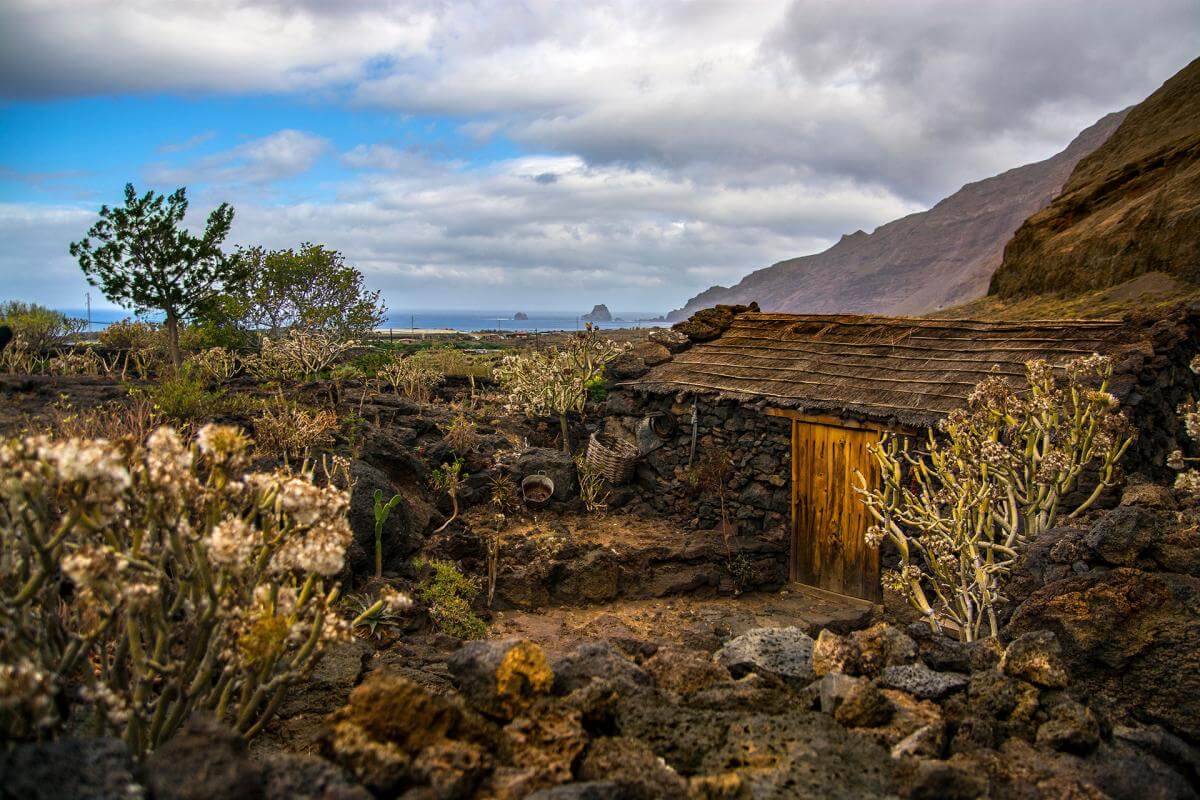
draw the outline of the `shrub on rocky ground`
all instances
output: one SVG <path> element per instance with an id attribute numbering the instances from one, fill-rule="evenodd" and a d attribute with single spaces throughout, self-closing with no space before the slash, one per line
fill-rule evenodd
<path id="1" fill-rule="evenodd" d="M 946 626 L 967 641 L 1000 633 L 998 611 L 1012 567 L 1025 544 L 1052 526 L 1087 469 L 1096 471 L 1095 484 L 1070 515 L 1082 513 L 1115 483 L 1116 465 L 1134 438 L 1107 385 L 1113 371 L 1111 359 L 1095 355 L 1075 360 L 1066 367 L 1067 383 L 1061 386 L 1048 363 L 1036 359 L 1026 365 L 1027 392 L 1018 394 L 1005 378 L 995 376 L 983 380 L 969 396 L 967 408 L 953 412 L 941 423 L 941 439 L 930 432 L 924 453 L 915 452 L 904 436 L 890 435 L 871 448 L 883 485 L 874 489 L 861 474 L 859 493 L 876 523 L 866 532 L 869 545 L 888 540 L 899 550 L 900 568 L 884 573 L 884 586 L 903 595 L 935 630 Z"/>
<path id="2" fill-rule="evenodd" d="M 262 403 L 252 423 L 259 450 L 265 454 L 292 457 L 302 457 L 314 450 L 327 447 L 332 444 L 334 434 L 340 427 L 338 415 L 331 410 L 320 408 L 309 408 L 285 399 L 280 395 Z"/>
<path id="3" fill-rule="evenodd" d="M 416 355 L 395 359 L 379 369 L 377 375 L 390 386 L 395 393 L 402 393 L 409 398 L 419 403 L 428 403 L 435 388 L 444 382 L 444 375 L 434 364 Z"/>
<path id="4" fill-rule="evenodd" d="M 417 590 L 417 597 L 429 605 L 430 614 L 438 628 L 443 632 L 463 639 L 476 639 L 486 634 L 486 624 L 472 611 L 472 604 L 480 589 L 450 561 L 419 559 L 414 566 L 419 570 L 427 573 Z"/>
<path id="5" fill-rule="evenodd" d="M 131 390 L 131 394 L 144 398 L 150 402 L 156 413 L 173 422 L 183 424 L 192 423 L 212 414 L 218 408 L 222 398 L 221 393 L 209 391 L 202 380 L 189 370 L 182 369 L 174 374 L 159 378 L 156 382 Z"/>
<path id="6" fill-rule="evenodd" d="M 337 592 L 326 581 L 340 572 L 351 533 L 345 515 L 348 499 L 345 491 L 315 485 L 310 475 L 285 472 L 243 474 L 252 442 L 235 427 L 205 426 L 189 447 L 172 428 L 159 428 L 142 444 L 30 436 L 0 444 L 0 553 L 0 601 L 5 633 L 0 639 L 3 697 L 0 724 L 9 738 L 30 738 L 59 730 L 72 706 L 91 704 L 97 726 L 120 735 L 139 756 L 169 740 L 193 711 L 205 709 L 230 722 L 245 738 L 255 735 L 275 712 L 287 691 L 311 671 L 328 642 L 348 635 L 348 628 L 328 607 Z"/>

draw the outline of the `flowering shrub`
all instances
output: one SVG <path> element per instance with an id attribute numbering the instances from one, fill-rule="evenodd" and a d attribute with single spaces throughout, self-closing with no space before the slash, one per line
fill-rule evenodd
<path id="1" fill-rule="evenodd" d="M 247 369 L 257 377 L 269 380 L 295 380 L 315 378 L 324 370 L 330 367 L 346 352 L 356 346 L 356 342 L 343 340 L 323 331 L 308 331 L 292 330 L 284 337 L 279 339 L 263 338 L 259 355 L 244 360 Z"/>
<path id="2" fill-rule="evenodd" d="M 157 350 L 165 347 L 164 335 L 159 326 L 151 323 L 127 318 L 107 325 L 98 335 L 99 344 L 105 348 L 121 350 Z"/>
<path id="3" fill-rule="evenodd" d="M 869 545 L 889 538 L 900 551 L 900 569 L 884 573 L 885 587 L 903 594 L 937 631 L 945 624 L 966 640 L 997 633 L 996 604 L 1002 601 L 1004 585 L 1023 545 L 1054 524 L 1064 498 L 1075 489 L 1085 469 L 1096 469 L 1099 481 L 1071 516 L 1088 508 L 1114 481 L 1116 465 L 1133 438 L 1107 386 L 1112 369 L 1110 360 L 1094 354 L 1066 366 L 1067 384 L 1061 387 L 1044 360 L 1026 364 L 1029 392 L 1017 393 L 1000 375 L 987 378 L 972 391 L 966 409 L 953 412 L 941 423 L 942 439 L 930 433 L 926 453 L 913 452 L 906 437 L 891 434 L 870 449 L 882 474 L 881 488 L 872 488 L 860 473 L 861 488 L 857 489 L 876 523 L 866 532 Z"/>
<path id="4" fill-rule="evenodd" d="M 1186 458 L 1180 449 L 1168 454 L 1167 466 L 1180 472 L 1176 477 L 1175 488 L 1179 491 L 1193 496 L 1200 495 L 1200 470 L 1189 468 L 1186 464 L 1200 460 L 1195 458 Z M 1200 401 L 1194 398 L 1178 406 L 1178 413 L 1182 416 L 1187 435 L 1195 442 L 1200 443 Z M 1193 372 L 1200 374 L 1200 355 L 1193 358 L 1189 366 Z"/>
<path id="5" fill-rule="evenodd" d="M 194 354 L 187 359 L 187 365 L 199 375 L 214 383 L 226 383 L 238 373 L 239 365 L 236 354 L 223 347 L 212 347 Z"/>
<path id="6" fill-rule="evenodd" d="M 389 362 L 378 371 L 378 377 L 387 382 L 397 394 L 401 392 L 416 402 L 426 403 L 431 399 L 433 390 L 444 381 L 444 375 L 429 361 L 416 355 Z"/>
<path id="7" fill-rule="evenodd" d="M 312 449 L 326 447 L 332 444 L 332 434 L 340 427 L 336 413 L 326 409 L 305 407 L 279 396 L 263 403 L 259 414 L 252 422 L 259 451 L 266 454 L 288 456 L 302 456 Z"/>
<path id="8" fill-rule="evenodd" d="M 158 428 L 143 444 L 30 436 L 0 444 L 0 733 L 14 738 L 55 733 L 73 703 L 93 704 L 98 726 L 123 738 L 139 756 L 169 739 L 194 710 L 208 710 L 251 738 L 276 712 L 289 688 L 309 674 L 329 642 L 348 636 L 349 625 L 329 609 L 338 591 L 326 583 L 341 571 L 351 532 L 346 517 L 348 492 L 315 485 L 311 475 L 283 472 L 243 474 L 251 441 L 236 427 L 208 425 L 190 446 L 170 427 Z"/>
<path id="9" fill-rule="evenodd" d="M 582 414 L 588 398 L 589 388 L 603 372 L 604 365 L 631 346 L 618 344 L 608 339 L 600 339 L 598 331 L 589 323 L 586 330 L 571 337 L 563 348 L 551 347 L 544 350 L 505 356 L 493 374 L 508 394 L 507 407 L 511 410 L 522 410 L 528 417 L 555 416 L 559 418 L 564 452 L 570 452 L 567 421 L 567 414 L 573 411 Z"/>
<path id="10" fill-rule="evenodd" d="M 62 313 L 35 303 L 29 303 L 17 300 L 0 302 L 0 325 L 6 325 L 11 328 L 14 336 L 14 342 L 20 342 L 34 353 L 38 353 L 67 344 L 86 329 L 87 324 L 85 320 L 69 317 Z"/>
<path id="11" fill-rule="evenodd" d="M 47 371 L 52 375 L 66 376 L 73 375 L 95 376 L 107 372 L 107 364 L 92 351 L 88 350 L 82 352 L 68 351 L 49 359 L 47 363 Z"/>

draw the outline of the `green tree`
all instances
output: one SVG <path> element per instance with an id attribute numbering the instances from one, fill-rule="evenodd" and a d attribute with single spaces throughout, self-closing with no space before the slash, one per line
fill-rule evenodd
<path id="1" fill-rule="evenodd" d="M 16 339 L 36 353 L 61 344 L 82 331 L 86 323 L 81 320 L 71 318 L 62 313 L 38 304 L 13 300 L 0 303 L 0 324 L 7 325 L 11 328 Z"/>
<path id="2" fill-rule="evenodd" d="M 181 226 L 188 207 L 185 188 L 179 188 L 168 197 L 150 191 L 138 197 L 132 184 L 126 184 L 124 207 L 101 206 L 98 220 L 81 241 L 72 243 L 70 249 L 90 282 L 114 302 L 141 312 L 154 309 L 164 313 L 171 357 L 177 368 L 182 362 L 179 344 L 179 324 L 208 308 L 221 292 L 233 293 L 244 281 L 247 273 L 240 257 L 224 253 L 219 246 L 229 233 L 235 211 L 225 202 L 210 213 L 203 236 L 195 236 Z"/>
<path id="3" fill-rule="evenodd" d="M 272 337 L 280 336 L 288 329 L 320 331 L 341 339 L 352 339 L 369 333 L 383 321 L 386 311 L 378 291 L 366 291 L 360 270 L 347 264 L 339 252 L 317 244 L 303 243 L 300 248 L 268 251 L 260 247 L 249 248 L 241 253 L 250 275 L 248 291 L 240 295 L 226 295 L 219 304 L 223 315 L 237 319 L 245 327 L 260 330 Z"/>

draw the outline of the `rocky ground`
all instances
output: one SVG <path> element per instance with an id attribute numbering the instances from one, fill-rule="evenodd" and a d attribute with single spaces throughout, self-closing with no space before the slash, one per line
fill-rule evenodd
<path id="1" fill-rule="evenodd" d="M 934 634 L 891 601 L 885 609 L 848 605 L 818 593 L 768 586 L 737 594 L 720 534 L 625 511 L 618 493 L 607 516 L 585 515 L 574 492 L 569 463 L 554 447 L 554 428 L 498 415 L 482 403 L 474 412 L 480 439 L 468 453 L 451 452 L 441 436 L 451 406 L 419 406 L 399 397 L 347 395 L 362 428 L 341 443 L 356 481 L 350 511 L 356 539 L 344 580 L 351 589 L 370 583 L 374 489 L 405 496 L 385 531 L 385 579 L 410 587 L 414 555 L 450 557 L 473 575 L 486 575 L 486 537 L 501 536 L 493 609 L 481 593 L 476 609 L 489 623 L 487 638 L 467 643 L 437 632 L 419 607 L 402 630 L 331 651 L 302 690 L 290 697 L 271 726 L 248 746 L 213 721 L 200 718 L 143 764 L 134 764 L 117 741 L 84 737 L 16 747 L 0 756 L 0 798 L 413 798 L 870 798 L 1187 798 L 1200 794 L 1200 511 L 1158 485 L 1128 486 L 1119 505 L 1032 542 L 1012 579 L 1001 639 L 965 644 Z M 500 471 L 551 473 L 564 495 L 550 508 L 509 522 L 498 531 L 487 527 L 489 480 Z M 466 461 L 465 518 L 434 537 L 450 506 L 428 487 L 428 469 L 455 454 Z M 84 380 L 80 396 L 107 402 L 106 389 Z M 52 389 L 32 386 L 21 401 L 27 410 Z M 752 558 L 773 561 L 782 554 L 759 542 Z"/>

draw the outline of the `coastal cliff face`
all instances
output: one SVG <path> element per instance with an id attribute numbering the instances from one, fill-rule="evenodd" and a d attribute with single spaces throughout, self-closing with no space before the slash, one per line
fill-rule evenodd
<path id="1" fill-rule="evenodd" d="M 1010 170 L 991 178 L 969 184 L 928 210 L 885 224 L 870 234 L 860 231 L 844 236 L 836 245 L 821 253 L 783 261 L 752 273 L 732 287 L 715 286 L 692 298 L 683 309 L 671 312 L 668 319 L 684 319 L 699 309 L 719 304 L 736 304 L 757 301 L 765 311 L 804 313 L 852 312 L 857 313 L 920 314 L 984 296 L 990 277 L 1000 263 L 1004 245 L 1025 219 L 1047 205 L 1058 193 L 1080 159 L 1100 146 L 1122 121 L 1125 111 L 1108 115 L 1078 135 L 1065 150 L 1046 160 Z"/>
<path id="2" fill-rule="evenodd" d="M 1059 197 L 1023 224 L 1006 247 L 1003 262 L 991 281 L 989 294 L 1005 298 L 1052 292 L 1073 293 L 1113 286 L 1148 272 L 1164 273 L 1193 282 L 1200 281 L 1200 61 L 1196 59 L 1130 112 L 1111 137 L 1076 166 Z"/>

